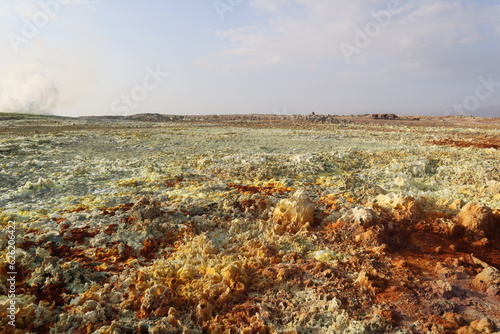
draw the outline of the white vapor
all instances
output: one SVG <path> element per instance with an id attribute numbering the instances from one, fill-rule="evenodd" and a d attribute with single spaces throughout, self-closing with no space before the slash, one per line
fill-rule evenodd
<path id="1" fill-rule="evenodd" d="M 60 114 L 62 109 L 78 100 L 90 89 L 97 70 L 98 61 L 103 55 L 99 38 L 95 38 L 94 21 L 90 20 L 92 14 L 91 5 L 94 0 L 10 0 L 0 4 L 0 62 L 0 112 L 11 112 L 45 114 Z"/>
<path id="2" fill-rule="evenodd" d="M 13 68 L 3 79 L 0 88 L 0 111 L 7 112 L 33 113 L 42 114 L 52 113 L 56 109 L 58 101 L 59 93 L 55 83 L 43 72 L 39 66 L 33 64 L 19 68 Z"/>

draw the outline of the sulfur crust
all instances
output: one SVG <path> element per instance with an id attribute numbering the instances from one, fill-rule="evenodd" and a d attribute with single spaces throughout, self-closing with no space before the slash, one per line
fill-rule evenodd
<path id="1" fill-rule="evenodd" d="M 150 129 L 105 132 L 99 136 L 84 131 L 27 135 L 0 136 L 0 159 L 0 217 L 3 227 L 11 218 L 17 222 L 18 262 L 23 270 L 23 289 L 18 296 L 19 330 L 65 332 L 111 333 L 144 327 L 151 332 L 249 332 L 381 333 L 431 328 L 433 322 L 423 316 L 406 324 L 380 305 L 371 303 L 389 294 L 404 294 L 404 286 L 394 292 L 387 286 L 406 274 L 415 267 L 396 257 L 390 248 L 405 243 L 397 238 L 407 237 L 424 250 L 427 240 L 419 240 L 420 235 L 398 235 L 406 227 L 420 226 L 448 236 L 460 235 L 480 245 L 489 243 L 484 233 L 459 229 L 464 225 L 460 213 L 466 203 L 479 202 L 491 209 L 491 218 L 499 216 L 500 152 L 492 149 L 481 150 L 439 146 L 425 146 L 421 134 L 389 125 L 384 133 L 355 126 L 345 130 L 341 125 L 329 130 L 267 129 L 214 126 L 202 127 L 168 124 Z M 458 285 L 494 295 L 498 279 L 496 271 L 469 265 L 469 273 L 459 268 L 469 260 L 456 258 L 457 263 L 443 263 L 435 268 L 418 269 L 450 276 L 425 278 L 427 291 L 443 295 L 457 293 Z M 467 326 L 498 311 L 498 304 L 475 310 L 478 317 L 467 319 Z M 0 297 L 0 325 L 5 325 L 7 300 Z M 424 129 L 432 139 L 447 136 L 447 130 Z M 6 233 L 0 234 L 1 257 L 5 259 Z M 492 222 L 488 220 L 488 231 L 497 231 Z M 464 135 L 475 132 L 463 128 Z M 499 130 L 487 130 L 497 136 Z"/>

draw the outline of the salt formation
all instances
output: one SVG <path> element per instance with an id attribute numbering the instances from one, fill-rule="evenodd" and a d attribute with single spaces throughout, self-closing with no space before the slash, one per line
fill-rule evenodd
<path id="1" fill-rule="evenodd" d="M 163 226 L 166 225 L 162 220 L 162 212 L 160 208 L 157 203 L 150 198 L 145 196 L 140 199 L 137 203 L 135 203 L 131 210 L 131 217 L 135 219 L 135 223 L 134 226 L 137 231 L 145 232 L 149 234 L 153 234 L 159 236 L 164 232 L 168 230 L 169 226 Z"/>
<path id="2" fill-rule="evenodd" d="M 349 211 L 343 218 L 342 216 L 341 220 L 347 220 L 351 222 L 359 225 L 366 229 L 376 224 L 377 217 L 377 213 L 369 208 L 361 207 L 357 207 Z"/>
<path id="3" fill-rule="evenodd" d="M 19 187 L 18 191 L 31 190 L 37 189 L 45 187 L 50 187 L 54 185 L 54 181 L 50 179 L 45 179 L 40 177 L 36 182 L 27 181 L 23 186 Z"/>
<path id="4" fill-rule="evenodd" d="M 153 220 L 161 215 L 161 211 L 157 204 L 153 202 L 153 200 L 147 197 L 142 197 L 132 208 L 131 213 L 134 218 L 139 221 Z"/>
<path id="5" fill-rule="evenodd" d="M 466 228 L 472 232 L 477 233 L 481 231 L 487 232 L 490 230 L 492 221 L 492 210 L 484 204 L 475 202 L 470 202 L 465 205 L 457 216 L 457 220 Z"/>
<path id="6" fill-rule="evenodd" d="M 301 189 L 296 191 L 289 199 L 284 199 L 279 202 L 278 205 L 274 211 L 273 219 L 277 224 L 275 231 L 276 233 L 281 234 L 285 232 L 296 233 L 300 231 L 301 229 L 306 228 L 312 224 L 314 220 L 314 205 L 306 191 Z"/>
<path id="7" fill-rule="evenodd" d="M 399 196 L 394 193 L 390 193 L 386 195 L 380 195 L 376 197 L 375 201 L 376 205 L 382 207 L 382 208 L 391 210 L 394 217 L 397 221 L 404 222 L 416 222 L 422 216 L 422 211 L 420 205 L 416 199 L 410 196 Z"/>

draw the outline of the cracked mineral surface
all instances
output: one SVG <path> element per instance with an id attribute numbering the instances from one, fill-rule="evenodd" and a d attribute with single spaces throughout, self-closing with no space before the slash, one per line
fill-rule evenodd
<path id="1" fill-rule="evenodd" d="M 122 118 L 74 119 L 0 114 L 0 258 L 0 330 L 4 333 L 493 333 L 500 330 L 500 155 L 498 147 L 500 120 L 457 117 L 414 120 L 373 120 L 361 117 L 330 117 L 327 124 L 305 118 L 276 116 L 178 117 L 164 122 Z M 9 324 L 7 222 L 16 222 L 16 295 L 15 328 Z"/>

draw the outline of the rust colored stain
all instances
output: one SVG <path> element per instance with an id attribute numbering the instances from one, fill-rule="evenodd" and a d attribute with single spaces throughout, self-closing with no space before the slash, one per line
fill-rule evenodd
<path id="1" fill-rule="evenodd" d="M 115 210 L 109 209 L 110 210 L 106 209 L 100 209 L 101 212 L 103 216 L 108 216 L 106 215 L 113 216 L 115 215 Z"/>
<path id="2" fill-rule="evenodd" d="M 67 213 L 78 213 L 80 212 L 89 210 L 89 208 L 85 206 L 81 205 L 76 208 L 70 210 L 66 210 Z"/>
<path id="3" fill-rule="evenodd" d="M 58 223 L 58 224 L 63 222 L 67 220 L 66 219 L 61 217 L 57 218 L 55 217 L 50 218 L 57 223 Z"/>
<path id="4" fill-rule="evenodd" d="M 157 252 L 161 249 L 168 245 L 172 245 L 180 239 L 174 236 L 168 236 L 163 238 L 155 239 L 151 238 L 144 240 L 142 249 L 139 251 L 139 255 L 147 259 L 151 259 L 155 258 Z"/>
<path id="5" fill-rule="evenodd" d="M 230 183 L 228 186 L 237 190 L 241 194 L 264 194 L 270 195 L 275 194 L 282 194 L 289 193 L 295 189 L 291 187 L 275 187 L 273 183 L 269 186 L 263 186 L 243 185 L 239 185 Z"/>
<path id="6" fill-rule="evenodd" d="M 56 284 L 50 284 L 43 287 L 37 285 L 30 287 L 20 288 L 20 293 L 28 293 L 32 295 L 36 296 L 38 301 L 46 301 L 50 303 L 55 303 L 56 306 L 61 306 L 65 305 L 65 300 L 64 302 L 63 294 L 67 293 L 67 291 L 64 283 L 58 283 Z"/>
<path id="7" fill-rule="evenodd" d="M 135 218 L 130 216 L 128 217 L 121 218 L 120 222 L 124 224 L 130 225 L 134 224 L 132 223 L 137 219 Z"/>
<path id="8" fill-rule="evenodd" d="M 104 229 L 103 233 L 108 234 L 106 235 L 111 235 L 115 233 L 116 233 L 118 225 L 116 224 L 112 224 L 108 226 Z"/>
<path id="9" fill-rule="evenodd" d="M 493 148 L 499 150 L 500 148 L 500 138 L 492 137 L 494 138 L 472 138 L 469 140 L 461 140 L 447 139 L 431 140 L 427 142 L 435 145 L 447 146 L 462 147 L 474 147 L 483 149 L 488 148 Z"/>
<path id="10" fill-rule="evenodd" d="M 83 228 L 76 228 L 71 230 L 68 232 L 72 235 L 70 236 L 65 236 L 65 240 L 77 243 L 83 243 L 85 238 L 91 238 L 95 236 L 101 232 L 97 231 L 87 231 L 87 229 Z"/>

